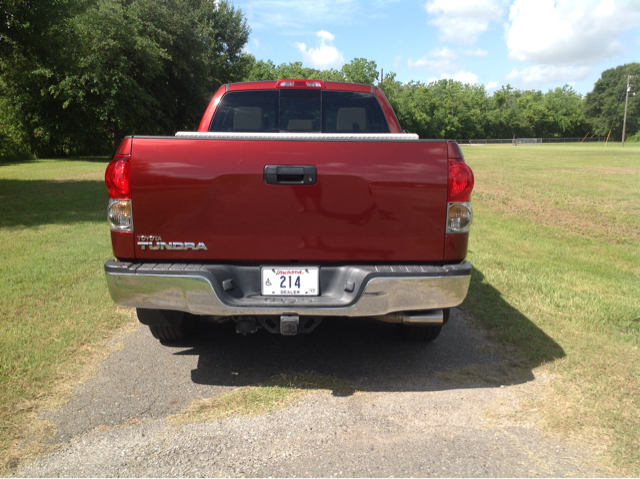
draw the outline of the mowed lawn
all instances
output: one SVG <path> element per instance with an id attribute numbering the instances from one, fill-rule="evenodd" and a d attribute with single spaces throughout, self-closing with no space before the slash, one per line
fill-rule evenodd
<path id="1" fill-rule="evenodd" d="M 106 221 L 107 192 L 103 180 L 107 160 L 48 160 L 0 166 L 0 355 L 0 471 L 32 451 L 29 442 L 46 432 L 46 423 L 36 420 L 39 409 L 64 401 L 73 386 L 86 372 L 86 365 L 101 354 L 102 342 L 118 328 L 132 321 L 130 311 L 114 307 L 107 291 L 102 265 L 111 255 L 109 227 Z"/>
<path id="2" fill-rule="evenodd" d="M 640 145 L 627 143 L 624 149 L 618 144 L 503 146 L 462 147 L 466 160 L 474 170 L 476 185 L 472 199 L 474 213 L 469 258 L 475 268 L 470 294 L 464 307 L 517 357 L 520 365 L 550 374 L 553 378 L 542 402 L 532 403 L 531 407 L 540 410 L 549 431 L 588 440 L 607 450 L 609 458 L 621 473 L 640 474 L 640 213 Z"/>
<path id="3" fill-rule="evenodd" d="M 640 475 L 637 452 L 640 448 L 640 231 L 640 147 L 630 144 L 623 150 L 619 145 L 486 146 L 462 148 L 475 173 L 474 215 L 469 258 L 475 268 L 469 297 L 463 307 L 509 351 L 516 376 L 518 367 L 532 368 L 553 378 L 535 407 L 549 431 L 588 440 L 607 449 L 607 456 L 624 472 Z M 29 453 L 28 443 L 47 431 L 35 414 L 43 408 L 64 400 L 90 363 L 95 363 L 113 331 L 136 322 L 128 310 L 115 307 L 108 296 L 101 266 L 111 255 L 103 177 L 106 160 L 78 159 L 74 160 L 44 160 L 0 167 L 0 437 L 0 466 L 7 466 Z"/>

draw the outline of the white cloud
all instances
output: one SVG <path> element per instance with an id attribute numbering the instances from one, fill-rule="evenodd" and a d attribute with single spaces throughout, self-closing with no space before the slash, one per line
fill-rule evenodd
<path id="1" fill-rule="evenodd" d="M 408 60 L 408 67 L 412 69 L 420 69 L 430 71 L 452 71 L 456 68 L 451 60 L 455 60 L 457 58 L 457 54 L 446 46 L 440 49 L 436 48 L 432 50 L 425 56 L 415 61 L 411 59 Z"/>
<path id="2" fill-rule="evenodd" d="M 470 72 L 467 72 L 463 69 L 458 72 L 452 75 L 448 74 L 442 74 L 441 77 L 444 78 L 450 78 L 456 81 L 458 81 L 464 84 L 478 84 L 478 76 Z"/>
<path id="3" fill-rule="evenodd" d="M 478 76 L 463 69 L 456 72 L 457 67 L 450 61 L 446 59 L 440 60 L 432 60 L 426 57 L 423 57 L 415 61 L 408 59 L 408 68 L 423 70 L 430 72 L 438 72 L 440 76 L 440 79 L 452 79 L 459 82 L 473 84 L 478 83 Z M 430 77 L 427 82 L 428 83 L 439 80 L 437 77 Z"/>
<path id="4" fill-rule="evenodd" d="M 319 46 L 307 48 L 306 44 L 299 42 L 293 43 L 302 54 L 304 62 L 311 65 L 312 67 L 320 69 L 339 68 L 345 63 L 344 56 L 332 43 L 336 36 L 325 30 L 321 30 L 315 33 L 319 40 Z"/>
<path id="5" fill-rule="evenodd" d="M 253 39 L 252 42 L 252 44 L 259 48 L 260 47 L 260 43 L 258 39 Z"/>
<path id="6" fill-rule="evenodd" d="M 589 74 L 592 69 L 588 66 L 564 66 L 542 65 L 535 65 L 519 70 L 514 68 L 505 78 L 509 81 L 515 82 L 529 88 L 538 88 L 548 82 L 565 83 L 572 81 L 579 81 L 585 79 Z"/>
<path id="7" fill-rule="evenodd" d="M 457 57 L 456 53 L 450 49 L 446 47 L 441 48 L 443 49 L 439 49 L 435 48 L 429 52 L 429 56 L 434 57 L 448 59 L 456 59 Z"/>
<path id="8" fill-rule="evenodd" d="M 434 77 L 430 77 L 427 81 L 427 84 L 430 84 L 438 81 L 438 78 Z"/>
<path id="9" fill-rule="evenodd" d="M 485 85 L 485 88 L 487 92 L 491 92 L 495 91 L 498 87 L 498 83 L 497 81 L 493 81 L 488 83 Z"/>
<path id="10" fill-rule="evenodd" d="M 475 50 L 466 50 L 465 49 L 464 54 L 469 56 L 484 57 L 488 56 L 489 52 L 487 50 L 477 49 Z"/>
<path id="11" fill-rule="evenodd" d="M 634 0 L 515 0 L 510 9 L 509 22 L 506 28 L 507 42 L 511 59 L 534 62 L 539 64 L 561 66 L 594 65 L 623 51 L 623 47 L 619 41 L 620 33 L 640 25 L 640 1 Z M 530 72 L 534 77 L 536 72 Z"/>
<path id="12" fill-rule="evenodd" d="M 399 67 L 400 63 L 401 65 L 402 56 L 396 56 L 394 59 L 393 67 L 394 69 Z"/>
<path id="13" fill-rule="evenodd" d="M 438 60 L 432 60 L 425 56 L 415 61 L 411 59 L 408 60 L 407 64 L 410 69 L 416 69 L 428 71 L 452 71 L 454 68 L 453 64 L 450 60 L 446 59 Z"/>
<path id="14" fill-rule="evenodd" d="M 320 39 L 322 43 L 327 42 L 333 42 L 335 39 L 335 35 L 334 35 L 329 32 L 325 30 L 321 30 L 316 33 L 316 34 Z"/>
<path id="15" fill-rule="evenodd" d="M 490 21 L 498 21 L 503 17 L 508 0 L 428 0 L 424 6 L 427 12 L 432 18 L 428 23 L 438 28 L 441 40 L 456 43 L 474 44 L 482 32 L 487 30 Z"/>

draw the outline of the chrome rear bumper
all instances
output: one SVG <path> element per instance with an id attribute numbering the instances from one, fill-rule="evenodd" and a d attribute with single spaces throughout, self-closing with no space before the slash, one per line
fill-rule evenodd
<path id="1" fill-rule="evenodd" d="M 322 266 L 320 270 L 321 295 L 314 297 L 273 297 L 260 295 L 260 266 L 153 263 L 130 263 L 107 261 L 105 269 L 109 291 L 115 303 L 123 306 L 150 309 L 178 310 L 198 315 L 231 316 L 240 315 L 267 315 L 290 314 L 325 316 L 380 316 L 395 312 L 440 309 L 458 306 L 464 300 L 470 283 L 471 263 L 440 266 L 412 265 L 338 266 Z"/>

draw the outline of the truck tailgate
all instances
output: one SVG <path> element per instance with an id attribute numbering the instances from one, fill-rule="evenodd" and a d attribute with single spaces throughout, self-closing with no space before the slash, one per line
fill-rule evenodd
<path id="1" fill-rule="evenodd" d="M 447 196 L 447 143 L 430 141 L 395 142 L 385 141 L 335 141 L 221 140 L 141 137 L 133 139 L 131 163 L 132 204 L 136 258 L 181 261 L 191 260 L 254 263 L 302 262 L 310 264 L 356 262 L 430 262 L 443 260 Z M 266 184 L 263 171 L 267 165 L 300 165 L 317 167 L 317 182 L 312 185 Z M 139 236 L 155 237 L 156 243 L 203 243 L 207 249 L 191 250 L 141 247 Z"/>

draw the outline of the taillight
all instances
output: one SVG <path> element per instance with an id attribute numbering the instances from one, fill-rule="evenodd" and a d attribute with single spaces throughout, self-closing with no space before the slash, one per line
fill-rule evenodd
<path id="1" fill-rule="evenodd" d="M 279 88 L 324 88 L 324 81 L 320 80 L 278 80 L 276 87 Z"/>
<path id="2" fill-rule="evenodd" d="M 105 183 L 107 187 L 109 198 L 116 199 L 131 199 L 130 174 L 130 159 L 129 155 L 116 155 L 107 167 L 105 174 Z"/>
<path id="3" fill-rule="evenodd" d="M 473 173 L 469 166 L 462 159 L 454 158 L 450 158 L 448 161 L 448 202 L 466 202 L 470 201 L 471 192 L 472 192 L 474 184 L 474 178 Z"/>
<path id="4" fill-rule="evenodd" d="M 448 142 L 448 194 L 447 215 L 446 234 L 464 234 L 469 232 L 469 228 L 471 224 L 473 216 L 470 200 L 471 193 L 474 185 L 474 178 L 473 173 L 469 166 L 465 163 L 462 153 L 456 142 Z"/>
<path id="5" fill-rule="evenodd" d="M 133 231 L 130 176 L 130 155 L 116 155 L 107 167 L 105 174 L 105 183 L 107 187 L 109 199 L 107 215 L 110 225 L 112 231 L 129 232 Z"/>

